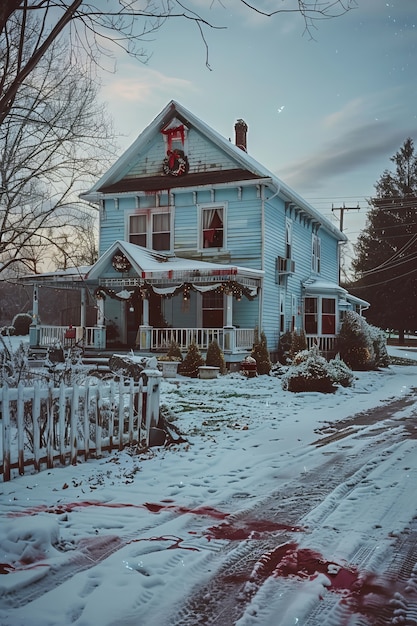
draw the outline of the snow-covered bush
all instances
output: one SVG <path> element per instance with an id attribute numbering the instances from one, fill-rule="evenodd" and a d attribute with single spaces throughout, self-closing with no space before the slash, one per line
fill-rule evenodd
<path id="1" fill-rule="evenodd" d="M 26 313 L 19 313 L 13 318 L 12 325 L 15 330 L 15 335 L 29 335 L 29 328 L 32 322 L 32 316 Z"/>
<path id="2" fill-rule="evenodd" d="M 340 385 L 344 387 L 349 387 L 353 385 L 354 376 L 352 371 L 340 357 L 338 354 L 334 359 L 331 359 L 328 363 L 328 369 L 333 380 L 335 384 Z"/>
<path id="3" fill-rule="evenodd" d="M 14 336 L 15 334 L 15 330 L 14 326 L 3 326 L 0 330 L 0 335 L 3 336 Z"/>
<path id="4" fill-rule="evenodd" d="M 283 389 L 293 392 L 315 392 L 330 393 L 336 390 L 337 385 L 348 386 L 352 384 L 353 378 L 352 373 L 343 361 L 338 358 L 329 362 L 319 354 L 318 346 L 314 346 L 310 351 L 304 350 L 297 354 L 294 359 L 292 364 L 284 375 L 282 381 Z"/>
<path id="5" fill-rule="evenodd" d="M 385 332 L 379 328 L 368 324 L 368 327 L 375 355 L 375 361 L 376 367 L 388 367 L 390 360 L 387 349 Z"/>
<path id="6" fill-rule="evenodd" d="M 348 311 L 343 322 L 338 339 L 338 349 L 342 360 L 353 370 L 365 370 L 376 369 L 379 367 L 386 367 L 389 363 L 389 358 L 387 353 L 385 336 L 381 330 L 368 324 L 364 318 L 355 312 Z"/>

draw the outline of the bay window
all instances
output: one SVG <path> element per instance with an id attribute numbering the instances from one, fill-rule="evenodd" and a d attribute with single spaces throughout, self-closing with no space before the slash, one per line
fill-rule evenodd
<path id="1" fill-rule="evenodd" d="M 307 335 L 336 335 L 336 298 L 316 297 L 306 297 L 304 300 L 304 330 Z"/>

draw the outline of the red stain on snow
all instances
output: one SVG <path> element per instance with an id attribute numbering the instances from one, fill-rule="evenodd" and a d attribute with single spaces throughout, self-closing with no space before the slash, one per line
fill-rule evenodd
<path id="1" fill-rule="evenodd" d="M 262 581 L 269 577 L 289 577 L 314 580 L 320 573 L 327 577 L 328 582 L 325 586 L 327 590 L 340 593 L 344 604 L 348 605 L 351 613 L 360 613 L 369 617 L 378 615 L 383 607 L 387 606 L 394 593 L 392 581 L 388 583 L 370 572 L 359 572 L 355 567 L 347 566 L 331 561 L 326 560 L 322 555 L 312 550 L 299 548 L 296 543 L 288 543 L 280 546 L 263 556 L 254 568 L 249 580 L 255 581 Z"/>

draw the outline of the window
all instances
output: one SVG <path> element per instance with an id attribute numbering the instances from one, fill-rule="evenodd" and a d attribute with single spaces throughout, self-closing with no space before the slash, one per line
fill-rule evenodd
<path id="1" fill-rule="evenodd" d="M 171 250 L 170 213 L 151 212 L 147 213 L 137 214 L 129 216 L 129 241 L 137 245 L 157 250 Z"/>
<path id="2" fill-rule="evenodd" d="M 306 334 L 318 334 L 318 319 L 317 314 L 318 298 L 306 297 L 305 300 L 304 325 Z"/>
<path id="3" fill-rule="evenodd" d="M 336 302 L 334 298 L 322 298 L 322 334 L 330 334 L 334 335 L 336 332 Z"/>
<path id="4" fill-rule="evenodd" d="M 321 238 L 314 234 L 312 236 L 312 271 L 316 273 L 320 273 L 321 251 Z"/>
<path id="5" fill-rule="evenodd" d="M 288 260 L 292 258 L 292 220 L 288 218 L 286 218 L 286 249 L 285 256 Z"/>
<path id="6" fill-rule="evenodd" d="M 224 207 L 203 207 L 201 210 L 201 216 L 202 248 L 223 248 L 224 244 Z"/>
<path id="7" fill-rule="evenodd" d="M 223 310 L 224 312 L 223 294 L 212 291 L 202 293 L 202 316 L 203 328 L 223 328 Z"/>
<path id="8" fill-rule="evenodd" d="M 332 298 L 306 297 L 304 303 L 304 326 L 306 334 L 319 335 L 336 335 L 336 299 Z"/>
<path id="9" fill-rule="evenodd" d="M 140 246 L 146 247 L 147 241 L 147 233 L 146 214 L 136 215 L 130 216 L 129 231 L 129 240 L 130 242 Z"/>
<path id="10" fill-rule="evenodd" d="M 153 213 L 152 216 L 152 249 L 157 250 L 170 250 L 170 214 L 166 213 Z"/>

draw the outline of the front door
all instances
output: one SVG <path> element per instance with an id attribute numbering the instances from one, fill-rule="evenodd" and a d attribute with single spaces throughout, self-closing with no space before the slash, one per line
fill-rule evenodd
<path id="1" fill-rule="evenodd" d="M 223 328 L 224 324 L 224 301 L 223 294 L 212 291 L 202 293 L 202 324 L 203 328 Z"/>

